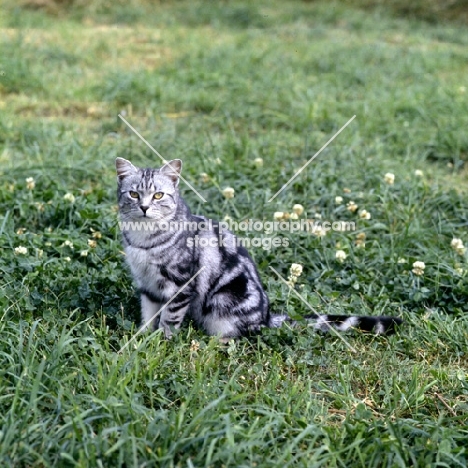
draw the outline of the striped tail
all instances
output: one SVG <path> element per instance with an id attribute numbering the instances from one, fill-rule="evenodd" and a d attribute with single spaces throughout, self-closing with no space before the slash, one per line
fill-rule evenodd
<path id="1" fill-rule="evenodd" d="M 352 329 L 357 329 L 366 332 L 370 332 L 379 335 L 384 334 L 389 335 L 394 333 L 397 327 L 403 323 L 402 319 L 396 317 L 376 316 L 355 316 L 333 315 L 321 315 L 311 314 L 304 317 L 315 329 L 326 332 L 332 327 L 337 330 L 343 332 Z M 281 327 L 284 322 L 289 322 L 292 326 L 301 323 L 291 319 L 288 315 L 275 315 L 271 314 L 269 326 L 273 328 Z"/>

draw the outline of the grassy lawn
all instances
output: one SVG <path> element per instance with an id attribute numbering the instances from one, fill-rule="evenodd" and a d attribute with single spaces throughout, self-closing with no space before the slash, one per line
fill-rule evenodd
<path id="1" fill-rule="evenodd" d="M 151 8 L 146 3 L 97 1 L 64 9 L 42 1 L 46 8 L 26 9 L 9 0 L 0 14 L 0 465 L 20 467 L 201 466 L 454 467 L 467 465 L 468 363 L 468 255 L 453 239 L 468 242 L 467 172 L 463 165 L 468 159 L 468 29 L 452 24 L 432 24 L 394 17 L 386 10 L 366 11 L 332 2 L 164 2 Z M 300 219 L 355 221 L 355 232 L 278 233 L 289 245 L 272 249 L 250 248 L 275 311 L 301 316 L 311 311 L 270 271 L 270 265 L 286 278 L 293 262 L 304 266 L 295 288 L 319 313 L 401 316 L 406 322 L 396 335 L 382 338 L 353 332 L 342 339 L 315 333 L 310 328 L 266 330 L 260 336 L 223 345 L 187 324 L 169 343 L 158 334 L 140 336 L 121 352 L 138 328 L 139 304 L 123 255 L 117 222 L 114 160 L 118 155 L 143 166 L 160 166 L 159 158 L 116 116 L 120 113 L 167 159 L 182 158 L 185 178 L 208 200 L 205 204 L 184 184 L 181 191 L 194 212 L 217 218 L 273 220 L 274 212 L 290 213 L 295 203 L 306 208 Z M 355 114 L 352 123 L 271 203 L 267 201 Z M 226 200 L 221 190 L 234 187 L 236 197 Z M 335 253 L 341 249 L 347 256 L 341 263 Z M 424 262 L 424 271 L 413 268 L 415 261 Z"/>

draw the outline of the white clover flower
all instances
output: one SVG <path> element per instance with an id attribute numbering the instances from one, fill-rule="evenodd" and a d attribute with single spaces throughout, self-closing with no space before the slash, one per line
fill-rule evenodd
<path id="1" fill-rule="evenodd" d="M 263 159 L 259 157 L 254 159 L 254 165 L 258 168 L 264 167 L 263 166 Z"/>
<path id="2" fill-rule="evenodd" d="M 352 212 L 353 213 L 358 209 L 358 205 L 353 201 L 349 201 L 346 206 L 348 211 Z"/>
<path id="3" fill-rule="evenodd" d="M 282 212 L 275 212 L 273 215 L 274 220 L 280 220 L 284 218 L 284 213 Z"/>
<path id="4" fill-rule="evenodd" d="M 15 254 L 20 255 L 26 255 L 28 253 L 28 249 L 27 248 L 23 246 L 19 246 L 14 249 Z"/>
<path id="5" fill-rule="evenodd" d="M 425 263 L 421 261 L 417 261 L 413 263 L 412 268 L 413 266 L 412 271 L 413 273 L 418 276 L 422 276 L 424 273 L 425 267 Z"/>
<path id="6" fill-rule="evenodd" d="M 347 254 L 342 250 L 337 250 L 335 254 L 335 257 L 338 262 L 342 263 L 347 258 Z"/>
<path id="7" fill-rule="evenodd" d="M 209 182 L 210 178 L 208 174 L 203 172 L 203 173 L 200 174 L 200 176 L 202 183 L 206 183 Z"/>
<path id="8" fill-rule="evenodd" d="M 87 257 L 89 252 L 88 250 L 82 250 L 84 251 L 80 251 L 80 256 L 85 257 Z"/>
<path id="9" fill-rule="evenodd" d="M 97 247 L 97 243 L 96 240 L 92 239 L 88 239 L 88 244 L 90 248 L 95 248 Z"/>
<path id="10" fill-rule="evenodd" d="M 463 268 L 459 267 L 454 270 L 456 271 L 458 275 L 462 276 L 463 275 L 465 270 Z"/>
<path id="11" fill-rule="evenodd" d="M 339 205 L 342 204 L 343 200 L 343 197 L 339 196 L 336 196 L 335 199 L 335 204 Z"/>
<path id="12" fill-rule="evenodd" d="M 362 210 L 359 212 L 359 216 L 361 219 L 365 219 L 367 220 L 371 219 L 371 213 L 366 210 Z"/>
<path id="13" fill-rule="evenodd" d="M 289 218 L 289 219 L 294 220 L 298 220 L 299 218 L 298 214 L 294 212 L 292 213 L 290 213 Z"/>
<path id="14" fill-rule="evenodd" d="M 190 347 L 190 351 L 194 353 L 198 352 L 198 351 L 200 348 L 200 343 L 197 341 L 192 339 Z"/>
<path id="15" fill-rule="evenodd" d="M 63 197 L 64 200 L 70 202 L 70 203 L 74 203 L 75 202 L 75 198 L 73 194 L 71 193 L 66 193 Z"/>
<path id="16" fill-rule="evenodd" d="M 458 238 L 453 238 L 451 242 L 451 247 L 460 255 L 464 255 L 466 249 L 464 245 L 462 240 Z"/>
<path id="17" fill-rule="evenodd" d="M 394 184 L 395 179 L 395 175 L 392 173 L 386 173 L 384 176 L 384 180 L 387 184 L 392 185 Z"/>
<path id="18" fill-rule="evenodd" d="M 463 241 L 459 238 L 453 238 L 451 242 L 451 247 L 455 249 L 463 248 Z"/>
<path id="19" fill-rule="evenodd" d="M 40 258 L 43 257 L 43 253 L 44 253 L 42 249 L 40 249 L 36 248 L 36 252 L 38 257 Z"/>
<path id="20" fill-rule="evenodd" d="M 359 233 L 358 233 L 356 237 L 355 244 L 357 248 L 365 248 L 365 246 L 366 234 L 363 232 Z M 338 248 L 338 245 L 337 246 Z"/>
<path id="21" fill-rule="evenodd" d="M 397 261 L 398 264 L 403 264 L 407 263 L 407 259 L 403 258 L 404 257 L 399 257 Z"/>
<path id="22" fill-rule="evenodd" d="M 293 212 L 299 216 L 303 214 L 304 210 L 304 207 L 300 204 L 295 204 L 292 209 Z"/>
<path id="23" fill-rule="evenodd" d="M 29 177 L 25 179 L 26 183 L 26 186 L 28 190 L 33 190 L 35 187 L 35 181 L 33 177 Z"/>
<path id="24" fill-rule="evenodd" d="M 311 233 L 317 237 L 324 237 L 327 233 L 327 231 L 321 226 L 313 224 L 312 226 Z"/>
<path id="25" fill-rule="evenodd" d="M 70 249 L 74 249 L 74 245 L 73 244 L 70 240 L 66 240 L 66 242 L 65 240 L 61 246 L 64 247 L 69 247 Z"/>
<path id="26" fill-rule="evenodd" d="M 300 275 L 302 274 L 303 268 L 301 264 L 293 263 L 290 268 L 290 274 L 288 278 L 287 284 L 291 287 L 294 287 L 295 284 Z"/>
<path id="27" fill-rule="evenodd" d="M 292 276 L 298 277 L 302 274 L 303 270 L 303 266 L 301 264 L 293 263 L 290 268 L 290 272 Z"/>
<path id="28" fill-rule="evenodd" d="M 69 257 L 64 257 L 64 261 L 69 262 L 71 262 L 71 258 Z"/>
<path id="29" fill-rule="evenodd" d="M 418 169 L 414 171 L 414 175 L 417 177 L 422 177 L 424 176 L 424 172 L 421 170 Z"/>
<path id="30" fill-rule="evenodd" d="M 315 213 L 314 218 L 319 220 L 322 219 L 322 215 L 319 213 Z"/>
<path id="31" fill-rule="evenodd" d="M 231 199 L 234 198 L 235 191 L 234 189 L 230 187 L 225 187 L 222 192 L 223 196 L 227 199 Z"/>
<path id="32" fill-rule="evenodd" d="M 90 230 L 92 233 L 92 237 L 96 239 L 101 239 L 102 237 L 102 236 L 101 232 L 97 231 L 96 231 L 92 228 L 90 228 Z"/>

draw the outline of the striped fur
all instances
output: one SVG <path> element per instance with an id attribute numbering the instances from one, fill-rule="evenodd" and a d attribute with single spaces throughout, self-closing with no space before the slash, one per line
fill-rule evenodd
<path id="1" fill-rule="evenodd" d="M 180 160 L 171 161 L 159 169 L 141 169 L 122 158 L 116 158 L 118 181 L 118 200 L 121 223 L 138 222 L 139 229 L 129 224 L 122 229 L 123 242 L 128 263 L 141 294 L 142 326 L 149 328 L 161 327 L 169 338 L 173 329 L 178 329 L 185 317 L 189 317 L 209 334 L 226 339 L 248 335 L 265 327 L 279 327 L 286 321 L 294 323 L 287 315 L 272 314 L 255 265 L 245 248 L 237 243 L 234 234 L 222 228 L 214 221 L 211 229 L 159 229 L 157 223 L 174 221 L 195 223 L 208 222 L 206 218 L 193 215 L 179 194 L 178 185 L 182 164 Z M 391 317 L 352 317 L 329 315 L 310 315 L 305 318 L 318 330 L 327 331 L 331 325 L 340 332 L 355 328 L 379 334 L 391 333 L 402 320 Z M 196 246 L 196 239 L 205 241 L 207 246 Z M 181 292 L 182 287 L 192 279 L 197 275 Z"/>

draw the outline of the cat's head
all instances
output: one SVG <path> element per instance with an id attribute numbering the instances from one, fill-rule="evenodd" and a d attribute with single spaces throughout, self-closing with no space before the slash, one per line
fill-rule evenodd
<path id="1" fill-rule="evenodd" d="M 144 169 L 136 167 L 129 161 L 123 158 L 116 158 L 116 168 L 118 179 L 118 187 L 117 191 L 120 214 L 125 219 L 137 219 L 146 218 L 160 221 L 172 219 L 175 213 L 179 196 L 178 189 L 179 178 L 182 166 L 182 161 L 177 159 L 170 161 L 159 169 Z"/>

